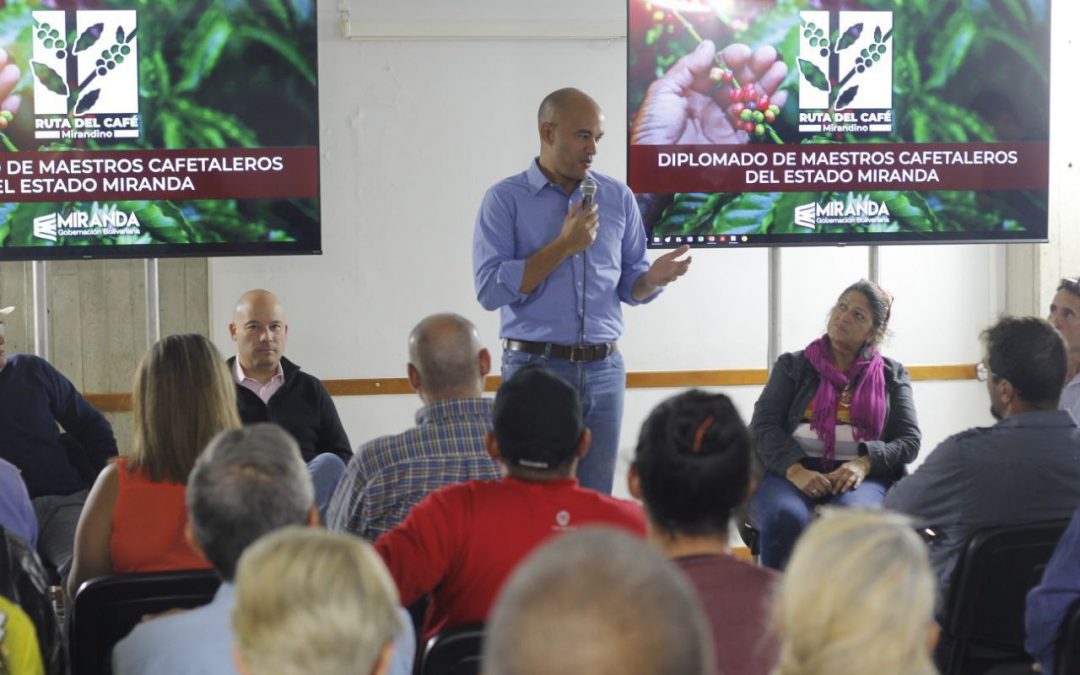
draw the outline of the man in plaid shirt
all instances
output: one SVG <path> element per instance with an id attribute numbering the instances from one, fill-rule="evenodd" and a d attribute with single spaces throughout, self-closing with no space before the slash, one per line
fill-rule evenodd
<path id="1" fill-rule="evenodd" d="M 425 405 L 415 414 L 417 425 L 400 434 L 380 437 L 361 446 L 350 461 L 344 477 L 335 491 L 327 513 L 327 526 L 334 531 L 348 531 L 371 541 L 403 520 L 412 508 L 429 493 L 445 485 L 472 480 L 495 480 L 501 477 L 497 463 L 488 456 L 484 443 L 485 436 L 492 427 L 492 400 L 481 398 L 485 376 L 490 372 L 490 355 L 480 344 L 477 332 L 472 323 L 457 314 L 437 314 L 423 319 L 409 334 L 408 379 Z"/>

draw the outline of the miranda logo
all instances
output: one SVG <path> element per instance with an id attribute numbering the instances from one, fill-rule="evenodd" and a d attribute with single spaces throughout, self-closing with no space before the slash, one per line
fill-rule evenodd
<path id="1" fill-rule="evenodd" d="M 33 11 L 33 58 L 31 62 L 34 86 L 35 137 L 41 139 L 127 139 L 140 137 L 137 17 L 135 10 L 81 10 L 77 11 Z"/>
<path id="2" fill-rule="evenodd" d="M 102 211 L 94 211 L 89 213 L 84 211 L 74 211 L 67 214 L 55 213 L 37 217 L 33 221 L 33 234 L 37 238 L 57 243 L 59 237 L 69 239 L 91 238 L 117 236 L 137 236 L 141 234 L 141 224 L 134 212 L 126 212 L 118 210 Z"/>
<path id="3" fill-rule="evenodd" d="M 802 11 L 800 15 L 799 89 L 800 132 L 892 132 L 892 91 L 893 15 L 887 11 Z"/>
<path id="4" fill-rule="evenodd" d="M 821 204 L 812 202 L 794 207 L 794 226 L 816 231 L 820 225 L 885 224 L 891 222 L 891 214 L 885 202 L 877 202 L 864 195 L 860 197 L 849 195 L 847 200 L 835 200 Z"/>

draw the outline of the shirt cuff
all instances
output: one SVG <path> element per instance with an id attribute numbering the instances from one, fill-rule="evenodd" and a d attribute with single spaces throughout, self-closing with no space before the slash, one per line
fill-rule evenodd
<path id="1" fill-rule="evenodd" d="M 626 284 L 625 287 L 620 289 L 620 299 L 626 304 L 630 306 L 649 304 L 663 293 L 665 286 L 657 287 L 655 291 L 643 300 L 638 300 L 633 297 L 633 289 L 638 279 L 646 273 L 647 269 L 632 277 L 630 284 Z"/>
<path id="2" fill-rule="evenodd" d="M 510 302 L 519 302 L 525 300 L 529 295 L 520 291 L 523 279 L 526 261 L 524 260 L 509 260 L 499 265 L 496 277 L 496 281 L 500 287 L 504 289 L 510 296 Z"/>

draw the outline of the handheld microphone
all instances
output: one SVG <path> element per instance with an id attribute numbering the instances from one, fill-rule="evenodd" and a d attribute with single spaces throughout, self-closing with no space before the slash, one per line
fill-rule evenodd
<path id="1" fill-rule="evenodd" d="M 582 210 L 586 209 L 591 206 L 598 188 L 598 185 L 595 180 L 590 177 L 587 177 L 582 180 L 580 187 L 582 195 Z"/>

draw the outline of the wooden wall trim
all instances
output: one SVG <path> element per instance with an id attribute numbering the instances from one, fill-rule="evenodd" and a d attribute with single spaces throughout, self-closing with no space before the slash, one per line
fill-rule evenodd
<path id="1" fill-rule="evenodd" d="M 728 370 L 674 371 L 637 371 L 627 373 L 627 385 L 628 389 L 711 387 L 763 385 L 767 379 L 767 371 L 763 369 L 733 369 Z M 377 378 L 373 379 L 356 379 L 324 380 L 324 384 L 332 396 L 405 395 L 414 393 L 406 378 Z M 908 369 L 914 381 L 950 381 L 975 379 L 975 364 L 910 366 Z M 131 410 L 131 393 L 110 392 L 83 394 L 101 412 L 127 412 Z M 493 392 L 498 389 L 501 379 L 497 376 L 489 376 L 486 383 L 486 391 Z"/>

